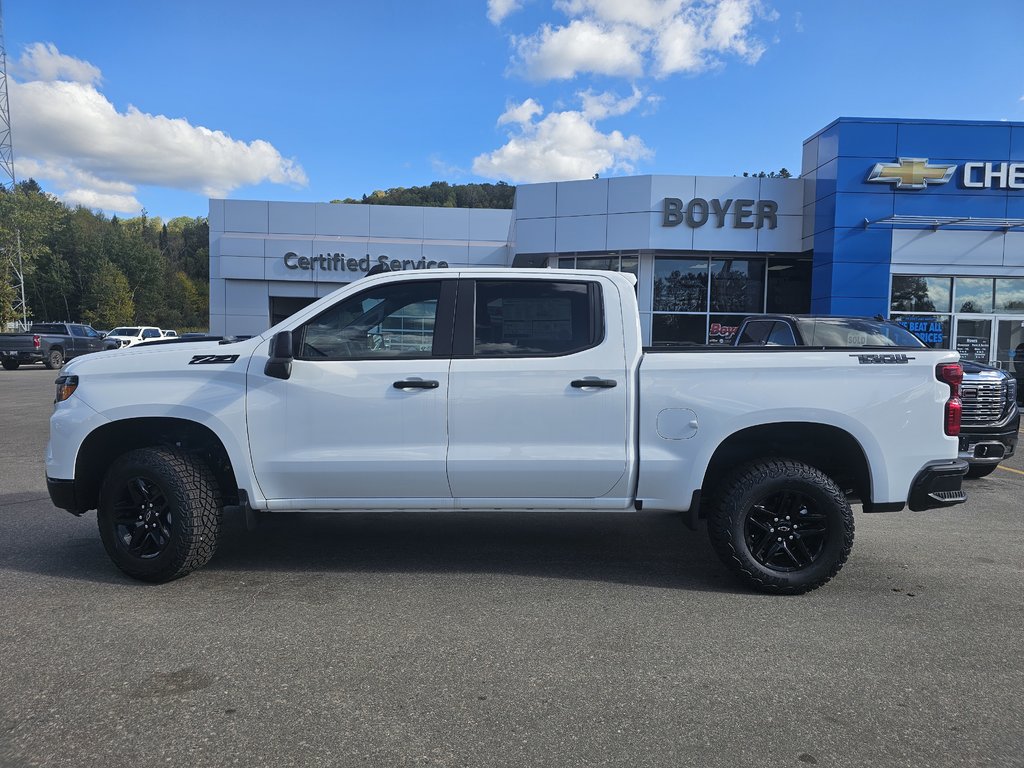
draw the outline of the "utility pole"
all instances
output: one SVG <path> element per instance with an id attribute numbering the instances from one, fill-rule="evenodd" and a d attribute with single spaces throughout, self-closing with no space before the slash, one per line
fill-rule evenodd
<path id="1" fill-rule="evenodd" d="M 0 184 L 8 194 L 16 194 L 16 182 L 8 91 L 7 68 L 7 59 L 3 25 L 2 1 L 0 1 Z M 13 309 L 21 314 L 23 328 L 27 330 L 27 305 L 25 299 L 25 283 L 19 230 L 15 229 L 15 248 L 13 253 L 7 248 L 7 260 L 9 264 L 9 270 L 14 276 L 16 280 L 15 284 L 16 296 Z M 7 270 L 3 270 L 0 279 L 8 279 Z"/>

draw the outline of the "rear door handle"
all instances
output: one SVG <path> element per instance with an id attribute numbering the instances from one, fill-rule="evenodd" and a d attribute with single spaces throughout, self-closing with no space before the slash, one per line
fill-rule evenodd
<path id="1" fill-rule="evenodd" d="M 435 380 L 420 380 L 407 380 L 395 381 L 392 386 L 397 389 L 434 389 L 439 387 L 439 382 Z"/>
<path id="2" fill-rule="evenodd" d="M 593 379 L 579 379 L 571 381 L 571 386 L 575 388 L 613 388 L 617 386 L 616 380 L 592 378 Z"/>

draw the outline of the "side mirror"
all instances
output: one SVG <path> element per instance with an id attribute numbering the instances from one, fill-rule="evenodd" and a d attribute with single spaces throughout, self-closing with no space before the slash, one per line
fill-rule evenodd
<path id="1" fill-rule="evenodd" d="M 265 365 L 265 375 L 285 380 L 289 379 L 291 374 L 293 356 L 292 335 L 290 331 L 281 331 L 273 336 L 270 345 L 270 356 Z"/>

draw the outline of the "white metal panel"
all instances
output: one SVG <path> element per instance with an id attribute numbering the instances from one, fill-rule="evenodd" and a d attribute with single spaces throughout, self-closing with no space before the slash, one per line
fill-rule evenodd
<path id="1" fill-rule="evenodd" d="M 472 266 L 510 266 L 509 261 L 509 249 L 507 245 L 472 245 L 467 248 L 468 254 L 466 263 Z"/>
<path id="2" fill-rule="evenodd" d="M 802 252 L 802 234 L 803 216 L 778 215 L 777 220 L 777 227 L 771 230 L 766 222 L 762 228 L 756 230 L 758 252 Z"/>
<path id="3" fill-rule="evenodd" d="M 424 239 L 453 240 L 468 240 L 470 235 L 470 209 L 446 208 L 426 208 L 424 212 L 423 235 Z"/>
<path id="4" fill-rule="evenodd" d="M 608 178 L 608 214 L 647 212 L 653 210 L 651 206 L 651 176 Z"/>
<path id="5" fill-rule="evenodd" d="M 219 277 L 226 278 L 259 280 L 264 278 L 264 260 L 261 256 L 256 258 L 232 256 L 221 256 L 218 261 Z"/>
<path id="6" fill-rule="evenodd" d="M 311 282 L 283 281 L 273 281 L 269 283 L 268 289 L 271 297 L 290 297 L 311 298 L 315 297 L 315 285 Z"/>
<path id="7" fill-rule="evenodd" d="M 556 215 L 560 217 L 567 216 L 580 216 L 606 214 L 608 209 L 608 181 L 604 179 L 558 182 L 556 186 Z"/>
<path id="8" fill-rule="evenodd" d="M 419 207 L 374 205 L 368 206 L 370 210 L 370 237 L 422 239 L 424 234 L 424 209 Z"/>
<path id="9" fill-rule="evenodd" d="M 560 217 L 556 219 L 555 249 L 561 253 L 580 251 L 603 251 L 607 249 L 607 231 L 608 219 L 607 215 L 594 215 L 590 216 L 576 216 Z"/>
<path id="10" fill-rule="evenodd" d="M 224 205 L 225 201 L 222 199 L 210 199 L 209 203 L 208 224 L 211 234 L 224 231 Z"/>
<path id="11" fill-rule="evenodd" d="M 225 285 L 225 314 L 229 316 L 233 315 L 268 316 L 269 308 L 269 283 L 260 281 L 226 280 Z M 265 326 L 260 332 L 267 330 Z"/>
<path id="12" fill-rule="evenodd" d="M 451 267 L 470 265 L 470 247 L 463 244 L 436 244 L 425 241 L 422 246 L 422 258 L 428 262 L 432 261 L 437 262 L 445 261 Z"/>
<path id="13" fill-rule="evenodd" d="M 549 217 L 555 216 L 556 208 L 556 182 L 519 185 L 516 190 L 515 201 L 515 215 L 518 220 Z"/>
<path id="14" fill-rule="evenodd" d="M 315 233 L 316 210 L 316 203 L 290 202 L 273 202 L 269 202 L 269 232 L 284 234 L 304 234 L 311 235 Z"/>
<path id="15" fill-rule="evenodd" d="M 650 194 L 650 206 L 648 210 L 662 212 L 664 198 L 671 197 L 687 201 L 695 196 L 696 183 L 697 177 L 693 176 L 674 176 L 659 175 L 651 177 Z"/>
<path id="16" fill-rule="evenodd" d="M 1003 265 L 1009 267 L 1020 267 L 1024 266 L 1024 232 L 1016 231 L 1006 233 L 1004 237 L 1004 252 Z"/>
<path id="17" fill-rule="evenodd" d="M 470 209 L 469 218 L 470 223 L 469 237 L 470 241 L 491 241 L 507 243 L 512 219 L 512 210 L 506 210 Z"/>
<path id="18" fill-rule="evenodd" d="M 778 215 L 802 216 L 804 202 L 804 184 L 800 179 L 788 178 L 759 178 L 759 200 L 774 200 L 778 205 Z"/>
<path id="19" fill-rule="evenodd" d="M 633 250 L 650 248 L 652 222 L 650 213 L 646 212 L 634 213 L 609 214 L 607 226 L 607 249 L 612 250 Z"/>
<path id="20" fill-rule="evenodd" d="M 371 206 L 363 204 L 345 204 L 317 203 L 315 207 L 315 234 L 332 236 L 369 236 L 370 210 Z"/>
<path id="21" fill-rule="evenodd" d="M 737 229 L 732 226 L 732 216 L 731 211 L 726 217 L 725 227 L 719 228 L 714 225 L 715 218 L 712 214 L 704 225 L 693 229 L 693 249 L 698 250 L 721 250 L 751 252 L 757 252 L 757 243 L 758 231 L 752 227 L 747 229 Z M 675 228 L 680 229 L 686 227 L 684 223 Z"/>
<path id="22" fill-rule="evenodd" d="M 265 235 L 259 236 L 242 236 L 226 234 L 219 238 L 219 255 L 261 258 L 265 257 Z"/>
<path id="23" fill-rule="evenodd" d="M 941 263 L 963 265 L 980 265 L 1003 266 L 1003 232 L 939 230 L 916 230 L 894 229 L 892 233 L 892 264 Z"/>
<path id="24" fill-rule="evenodd" d="M 760 191 L 759 179 L 755 178 L 738 176 L 732 177 L 709 177 L 697 176 L 694 196 L 708 200 L 714 198 L 723 199 L 758 199 Z"/>
<path id="25" fill-rule="evenodd" d="M 685 222 L 673 227 L 662 226 L 663 213 L 660 211 L 648 214 L 650 222 L 649 230 L 650 234 L 650 247 L 653 249 L 690 250 L 694 249 L 694 230 L 686 225 Z"/>
<path id="26" fill-rule="evenodd" d="M 267 330 L 268 324 L 268 311 L 261 316 L 239 315 L 229 314 L 225 316 L 225 329 L 223 335 L 230 336 L 257 336 Z"/>
<path id="27" fill-rule="evenodd" d="M 555 251 L 555 218 L 545 219 L 521 219 L 517 221 L 517 228 L 515 248 L 517 253 L 549 253 Z"/>
<path id="28" fill-rule="evenodd" d="M 241 232 L 266 234 L 269 230 L 269 202 L 264 201 L 224 200 L 224 231 L 229 232 Z"/>
<path id="29" fill-rule="evenodd" d="M 225 307 L 225 280 L 211 277 L 209 284 L 209 307 L 211 314 L 223 314 Z"/>

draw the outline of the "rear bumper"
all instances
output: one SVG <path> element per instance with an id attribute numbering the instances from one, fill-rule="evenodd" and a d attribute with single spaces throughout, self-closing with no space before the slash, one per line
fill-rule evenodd
<path id="1" fill-rule="evenodd" d="M 15 361 L 21 364 L 28 364 L 42 362 L 43 358 L 42 352 L 38 350 L 6 350 L 0 349 L 0 358 Z"/>
<path id="2" fill-rule="evenodd" d="M 929 462 L 916 476 L 911 487 L 908 505 L 911 510 L 916 511 L 952 506 L 966 501 L 967 495 L 962 489 L 962 480 L 969 467 L 967 462 L 961 459 Z"/>

